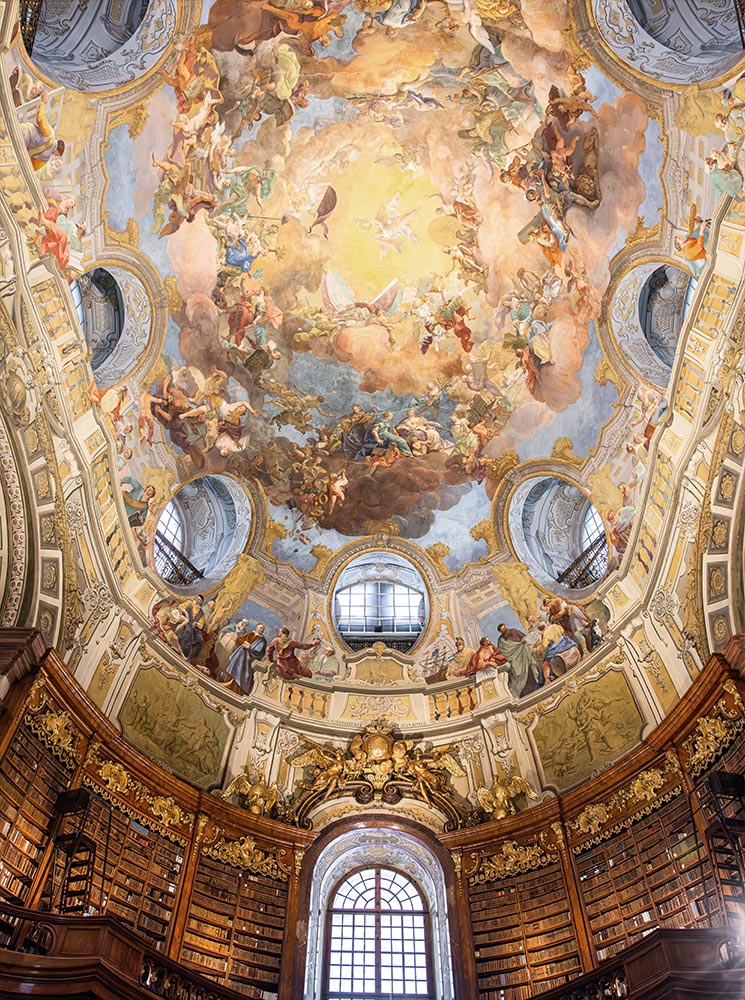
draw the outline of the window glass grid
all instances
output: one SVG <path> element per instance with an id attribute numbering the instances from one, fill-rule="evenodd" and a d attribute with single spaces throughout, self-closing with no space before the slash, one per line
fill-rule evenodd
<path id="1" fill-rule="evenodd" d="M 179 552 L 183 553 L 184 527 L 181 515 L 173 500 L 169 500 L 163 511 L 157 525 L 157 532 L 165 538 Z M 174 574 L 173 557 L 168 549 L 163 546 L 154 546 L 153 554 L 156 570 L 163 579 L 170 580 Z"/>
<path id="2" fill-rule="evenodd" d="M 402 584 L 382 581 L 366 581 L 353 584 L 339 590 L 336 595 L 337 628 L 343 633 L 406 632 L 421 632 L 424 615 L 424 596 L 420 591 Z"/>
<path id="3" fill-rule="evenodd" d="M 428 915 L 418 888 L 400 873 L 381 867 L 356 871 L 337 889 L 328 913 L 328 951 L 326 985 L 324 993 L 325 1000 L 405 1000 L 416 997 L 432 1000 L 427 927 Z"/>

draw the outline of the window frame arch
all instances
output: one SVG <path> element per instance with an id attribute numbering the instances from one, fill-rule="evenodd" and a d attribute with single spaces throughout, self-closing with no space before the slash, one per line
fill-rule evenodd
<path id="1" fill-rule="evenodd" d="M 428 905 L 431 921 L 434 987 L 434 1000 L 465 1000 L 475 995 L 477 979 L 473 954 L 463 948 L 464 920 L 458 904 L 458 881 L 451 854 L 426 827 L 407 818 L 363 812 L 358 815 L 339 820 L 326 828 L 305 853 L 301 868 L 298 901 L 301 912 L 308 914 L 295 954 L 292 975 L 294 995 L 310 1000 L 321 1000 L 325 924 L 323 919 L 331 890 L 357 867 L 369 867 L 372 853 L 376 863 L 399 870 L 419 887 Z"/>
<path id="2" fill-rule="evenodd" d="M 390 550 L 378 549 L 359 553 L 344 563 L 330 589 L 329 613 L 334 629 L 339 639 L 346 647 L 354 652 L 371 647 L 375 641 L 382 640 L 389 646 L 408 653 L 418 645 L 429 628 L 431 616 L 431 603 L 430 590 L 426 577 L 417 563 L 403 554 Z M 399 591 L 406 591 L 409 598 L 400 622 L 411 627 L 398 628 L 396 599 L 403 596 Z M 351 625 L 353 613 L 358 615 L 363 628 L 345 627 L 345 612 Z M 361 592 L 357 605 L 353 606 L 353 589 Z M 390 614 L 384 612 L 384 602 L 390 596 Z M 348 606 L 344 609 L 339 597 L 349 597 Z M 389 585 L 392 589 L 389 594 L 382 589 Z M 389 620 L 391 628 L 384 627 Z"/>
<path id="3" fill-rule="evenodd" d="M 372 864 L 368 862 L 354 867 L 339 878 L 329 891 L 324 918 L 321 1000 L 380 1000 L 384 998 L 394 1000 L 435 1000 L 434 946 L 430 913 L 427 897 L 415 878 L 394 865 L 378 862 Z M 332 990 L 330 984 L 334 935 L 334 917 L 347 914 L 362 915 L 373 918 L 374 933 L 371 937 L 373 949 L 375 984 L 373 992 L 342 988 Z M 403 946 L 406 937 L 403 919 L 408 916 L 421 918 L 426 976 L 426 992 L 410 992 L 387 989 L 383 982 L 384 944 L 383 924 L 385 914 L 400 914 L 402 921 L 400 940 Z M 339 907 L 334 905 L 340 890 L 358 874 L 371 871 L 374 875 L 374 907 Z M 383 907 L 381 877 L 384 872 L 398 876 L 414 889 L 421 905 L 419 909 Z M 354 920 L 353 942 L 359 941 Z M 395 941 L 395 930 L 391 927 L 390 939 Z M 391 961 L 389 968 L 393 971 L 395 964 Z M 343 947 L 338 954 L 345 955 Z M 391 974 L 391 984 L 396 981 Z M 412 932 L 417 929 L 412 923 Z M 416 943 L 413 936 L 410 943 Z M 404 987 L 407 981 L 402 977 Z M 406 964 L 402 961 L 399 968 Z M 406 953 L 402 950 L 402 959 Z"/>

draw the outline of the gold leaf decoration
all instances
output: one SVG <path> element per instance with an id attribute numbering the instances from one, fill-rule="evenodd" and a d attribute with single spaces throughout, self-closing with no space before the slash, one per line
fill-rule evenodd
<path id="1" fill-rule="evenodd" d="M 509 877 L 526 873 L 551 864 L 554 859 L 549 855 L 542 845 L 536 842 L 526 845 L 519 845 L 515 840 L 506 840 L 502 845 L 501 852 L 480 861 L 479 865 L 475 872 L 469 875 L 469 882 L 474 885 L 498 881 Z"/>
<path id="2" fill-rule="evenodd" d="M 288 881 L 288 873 L 278 863 L 276 856 L 272 855 L 257 848 L 255 839 L 247 835 L 242 837 L 238 840 L 227 840 L 223 835 L 214 843 L 204 848 L 204 854 L 237 869 L 262 875 L 282 881 Z"/>

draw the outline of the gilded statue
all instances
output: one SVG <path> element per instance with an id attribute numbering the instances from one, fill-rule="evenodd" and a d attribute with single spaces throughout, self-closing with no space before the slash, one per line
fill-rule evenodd
<path id="1" fill-rule="evenodd" d="M 304 737 L 305 742 L 311 747 L 289 763 L 295 767 L 315 767 L 315 773 L 310 782 L 302 782 L 300 786 L 311 793 L 321 793 L 320 801 L 324 801 L 333 795 L 335 791 L 345 786 L 350 764 L 346 759 L 346 751 L 342 748 L 325 747 L 315 743 Z"/>
<path id="2" fill-rule="evenodd" d="M 241 774 L 237 775 L 222 794 L 223 799 L 228 800 L 234 795 L 238 797 L 242 808 L 255 815 L 261 815 L 270 811 L 277 804 L 279 793 L 276 783 L 268 787 L 264 778 L 247 769 Z"/>
<path id="3" fill-rule="evenodd" d="M 502 819 L 517 812 L 516 800 L 523 796 L 533 799 L 537 799 L 537 794 L 528 782 L 518 774 L 507 772 L 498 767 L 491 788 L 480 787 L 476 790 L 479 804 L 485 813 L 490 814 L 493 819 Z"/>
<path id="4" fill-rule="evenodd" d="M 406 762 L 405 774 L 410 777 L 415 788 L 428 805 L 432 805 L 432 792 L 441 793 L 445 784 L 445 776 L 443 772 L 447 772 L 453 777 L 466 777 L 466 772 L 451 752 L 452 747 L 446 746 L 426 753 L 420 748 L 416 748 Z"/>
<path id="5" fill-rule="evenodd" d="M 392 726 L 382 720 L 376 720 L 351 739 L 348 749 L 331 745 L 321 746 L 304 737 L 306 748 L 289 762 L 293 767 L 310 768 L 310 777 L 298 785 L 304 793 L 295 806 L 294 814 L 297 821 L 303 821 L 309 810 L 349 787 L 358 802 L 366 804 L 373 801 L 395 804 L 405 793 L 420 798 L 430 806 L 443 809 L 454 823 L 460 822 L 459 811 L 446 787 L 448 777 L 466 777 L 466 772 L 457 760 L 458 748 L 452 744 L 425 751 L 411 740 L 396 737 Z"/>

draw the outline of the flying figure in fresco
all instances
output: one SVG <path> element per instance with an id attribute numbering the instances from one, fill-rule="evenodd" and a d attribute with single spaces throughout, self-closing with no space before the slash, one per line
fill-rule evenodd
<path id="1" fill-rule="evenodd" d="M 413 209 L 405 213 L 400 212 L 398 206 L 400 196 L 397 192 L 385 206 L 380 206 L 374 220 L 364 219 L 355 220 L 356 224 L 364 231 L 368 232 L 373 240 L 379 244 L 380 250 L 380 257 L 384 258 L 388 253 L 394 251 L 400 254 L 406 242 L 419 243 L 419 238 L 413 231 L 407 220 L 416 215 L 418 208 Z"/>

